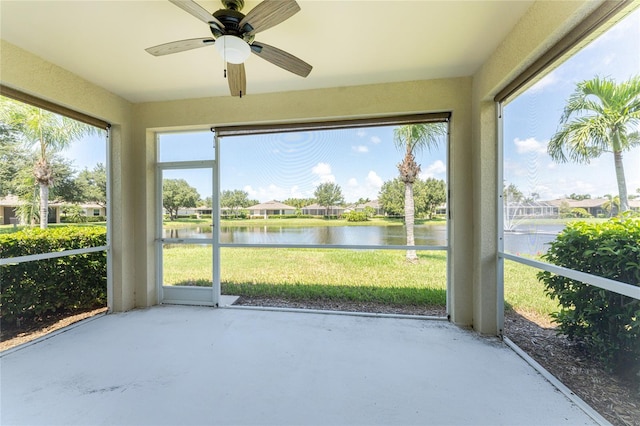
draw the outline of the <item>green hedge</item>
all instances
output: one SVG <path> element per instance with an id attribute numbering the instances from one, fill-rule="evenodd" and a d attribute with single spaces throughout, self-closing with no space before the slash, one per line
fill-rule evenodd
<path id="1" fill-rule="evenodd" d="M 368 221 L 367 213 L 363 212 L 352 211 L 350 212 L 345 214 L 344 217 L 349 222 L 363 222 Z"/>
<path id="2" fill-rule="evenodd" d="M 553 315 L 559 330 L 573 340 L 582 342 L 590 353 L 601 360 L 611 369 L 632 374 L 640 373 L 640 304 L 639 300 L 544 271 L 539 273 L 537 278 L 545 284 L 547 294 L 559 302 L 561 310 Z M 602 223 L 592 223 L 576 222 L 568 225 L 551 244 L 543 259 L 553 264 L 634 285 L 640 287 L 640 221 L 632 219 L 613 219 Z"/>
<path id="3" fill-rule="evenodd" d="M 310 219 L 314 217 L 310 215 L 296 214 L 286 214 L 284 215 L 270 215 L 269 214 L 268 219 Z"/>
<path id="4" fill-rule="evenodd" d="M 60 219 L 60 223 L 80 223 L 85 222 L 89 223 L 102 222 L 106 222 L 106 216 L 61 216 Z"/>
<path id="5" fill-rule="evenodd" d="M 101 307 L 106 305 L 106 251 L 0 266 L 0 313 L 2 322 L 28 322 L 42 318 L 51 313 Z M 68 227 L 42 229 L 27 229 L 14 233 L 0 235 L 0 258 L 6 258 L 106 245 L 106 229 L 102 227 Z"/>

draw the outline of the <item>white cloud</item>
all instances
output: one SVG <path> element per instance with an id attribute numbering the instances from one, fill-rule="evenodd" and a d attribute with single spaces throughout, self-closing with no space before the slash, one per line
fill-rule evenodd
<path id="1" fill-rule="evenodd" d="M 331 166 L 327 163 L 323 163 L 321 162 L 312 168 L 312 173 L 318 176 L 319 180 L 319 183 L 331 183 L 335 182 L 335 176 L 331 172 Z"/>
<path id="2" fill-rule="evenodd" d="M 361 138 L 365 137 L 367 133 L 366 132 L 366 131 L 362 129 L 358 129 L 356 132 L 356 135 Z"/>
<path id="3" fill-rule="evenodd" d="M 523 140 L 516 138 L 514 140 L 514 145 L 516 146 L 518 154 L 531 153 L 531 152 L 538 153 L 546 153 L 546 143 L 538 141 L 534 137 Z"/>
<path id="4" fill-rule="evenodd" d="M 372 136 L 370 139 L 370 141 L 374 144 L 378 144 L 382 142 L 381 138 L 377 136 Z"/>
<path id="5" fill-rule="evenodd" d="M 366 179 L 367 185 L 378 190 L 382 187 L 383 183 L 382 179 L 375 171 L 371 170 L 368 174 Z"/>
<path id="6" fill-rule="evenodd" d="M 331 172 L 331 166 L 327 163 L 323 163 L 321 162 L 312 168 L 312 173 L 318 175 L 330 174 Z"/>
<path id="7" fill-rule="evenodd" d="M 305 198 L 311 196 L 301 191 L 299 186 L 295 185 L 289 188 L 285 188 L 274 184 L 271 184 L 266 187 L 260 187 L 255 189 L 249 184 L 242 189 L 247 192 L 250 198 L 256 198 L 261 202 L 265 202 L 271 200 L 279 200 L 281 201 L 288 198 Z"/>
<path id="8" fill-rule="evenodd" d="M 356 146 L 352 146 L 352 150 L 358 153 L 367 153 L 369 150 L 367 146 L 363 145 L 360 145 Z"/>
<path id="9" fill-rule="evenodd" d="M 347 183 L 343 188 L 343 194 L 347 202 L 354 202 L 360 198 L 377 199 L 379 191 L 383 183 L 382 179 L 375 171 L 371 170 L 364 179 L 358 179 L 355 177 L 350 178 Z"/>
<path id="10" fill-rule="evenodd" d="M 257 195 L 257 191 L 253 189 L 251 185 L 246 185 L 243 189 L 244 191 L 248 193 L 249 197 L 254 197 Z"/>
<path id="11" fill-rule="evenodd" d="M 421 179 L 432 178 L 438 175 L 443 175 L 446 171 L 446 165 L 440 160 L 438 160 L 433 163 L 429 165 L 421 172 L 419 176 Z"/>
<path id="12" fill-rule="evenodd" d="M 536 83 L 529 89 L 529 93 L 538 93 L 544 90 L 548 87 L 552 86 L 561 81 L 557 73 L 557 71 L 553 71 L 545 76 Z"/>

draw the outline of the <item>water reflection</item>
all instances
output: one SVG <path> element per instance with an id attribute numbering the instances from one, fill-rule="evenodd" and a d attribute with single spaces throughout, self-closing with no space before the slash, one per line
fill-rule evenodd
<path id="1" fill-rule="evenodd" d="M 406 232 L 403 226 L 326 226 L 304 227 L 265 226 L 221 226 L 220 231 L 220 242 L 228 244 L 298 244 L 321 245 L 406 245 Z M 416 245 L 446 245 L 446 225 L 430 225 L 428 226 L 416 226 L 414 230 Z M 163 229 L 163 238 L 212 238 L 211 228 L 206 227 L 190 227 L 175 229 Z"/>
<path id="2" fill-rule="evenodd" d="M 227 244 L 297 244 L 320 245 L 406 245 L 406 232 L 404 226 L 332 226 L 298 227 L 272 226 L 222 226 L 220 230 L 220 242 Z M 506 252 L 515 254 L 538 255 L 546 252 L 550 243 L 563 228 L 563 225 L 530 225 L 505 232 L 504 244 Z M 416 245 L 447 245 L 447 231 L 446 224 L 419 225 L 414 228 Z M 184 239 L 189 238 L 199 239 L 212 238 L 211 228 L 206 226 L 162 230 L 164 238 Z"/>

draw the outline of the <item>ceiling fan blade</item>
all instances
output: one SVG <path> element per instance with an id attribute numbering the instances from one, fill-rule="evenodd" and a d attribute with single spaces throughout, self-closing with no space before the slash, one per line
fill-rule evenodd
<path id="1" fill-rule="evenodd" d="M 222 23 L 205 9 L 198 4 L 191 0 L 169 0 L 170 2 L 184 10 L 193 16 L 208 24 L 214 23 L 222 29 L 226 28 Z"/>
<path id="2" fill-rule="evenodd" d="M 227 77 L 230 90 L 232 96 L 237 96 L 241 97 L 246 95 L 246 76 L 244 64 L 239 64 L 227 63 Z"/>
<path id="3" fill-rule="evenodd" d="M 239 27 L 243 28 L 245 24 L 249 24 L 253 29 L 247 33 L 252 35 L 270 28 L 284 21 L 292 16 L 296 13 L 301 10 L 300 7 L 295 0 L 264 0 L 256 6 L 250 11 L 246 15 L 240 22 Z"/>
<path id="4" fill-rule="evenodd" d="M 311 71 L 313 67 L 309 64 L 294 56 L 280 49 L 261 42 L 254 42 L 251 46 L 253 53 L 273 64 L 286 70 L 303 77 L 307 77 Z"/>
<path id="5" fill-rule="evenodd" d="M 194 39 L 188 39 L 166 43 L 145 49 L 149 54 L 156 56 L 161 56 L 181 52 L 206 46 L 213 45 L 216 41 L 212 38 L 196 38 Z"/>

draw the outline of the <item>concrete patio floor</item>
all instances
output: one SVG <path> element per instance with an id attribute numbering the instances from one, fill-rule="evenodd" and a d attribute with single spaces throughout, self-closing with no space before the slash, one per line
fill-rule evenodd
<path id="1" fill-rule="evenodd" d="M 564 425 L 593 424 L 597 423 L 501 341 L 482 337 L 443 321 L 325 314 L 177 306 L 159 306 L 153 308 L 103 316 L 82 323 L 48 338 L 1 354 L 0 423 L 4 425 L 203 425 L 207 424 L 332 425 Z"/>

